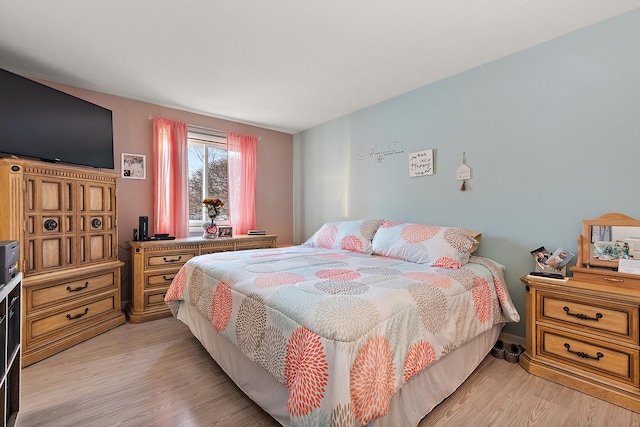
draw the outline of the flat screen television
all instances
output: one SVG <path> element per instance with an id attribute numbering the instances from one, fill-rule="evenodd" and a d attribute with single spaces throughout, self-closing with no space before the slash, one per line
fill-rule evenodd
<path id="1" fill-rule="evenodd" d="M 4 153 L 55 162 L 60 162 L 99 168 L 114 169 L 112 112 L 108 109 L 7 71 L 0 68 L 0 153 Z"/>

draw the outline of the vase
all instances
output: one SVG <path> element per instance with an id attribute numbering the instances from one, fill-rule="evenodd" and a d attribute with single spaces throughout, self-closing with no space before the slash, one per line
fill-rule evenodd
<path id="1" fill-rule="evenodd" d="M 214 221 L 215 218 L 211 218 L 211 221 L 204 222 L 202 225 L 203 231 L 204 229 L 203 237 L 206 238 L 217 238 L 218 236 L 218 230 L 217 226 Z"/>

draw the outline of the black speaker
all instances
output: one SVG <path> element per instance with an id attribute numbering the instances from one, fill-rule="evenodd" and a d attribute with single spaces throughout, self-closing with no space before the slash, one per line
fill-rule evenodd
<path id="1" fill-rule="evenodd" d="M 139 219 L 138 238 L 140 241 L 144 241 L 149 240 L 148 221 L 148 217 L 146 216 L 140 216 Z"/>
<path id="2" fill-rule="evenodd" d="M 1 286 L 9 282 L 18 273 L 19 255 L 19 245 L 18 241 L 0 241 L 0 286 Z"/>

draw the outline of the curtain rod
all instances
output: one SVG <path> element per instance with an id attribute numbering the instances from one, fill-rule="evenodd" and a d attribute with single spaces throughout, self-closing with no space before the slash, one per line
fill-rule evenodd
<path id="1" fill-rule="evenodd" d="M 187 126 L 190 128 L 198 129 L 215 132 L 217 133 L 221 133 L 226 135 L 226 131 L 216 129 L 205 127 L 189 124 L 187 122 Z M 149 115 L 147 119 L 152 120 L 157 117 L 153 115 Z"/>
<path id="2" fill-rule="evenodd" d="M 211 132 L 220 133 L 225 135 L 226 137 L 227 132 L 225 131 L 211 128 L 194 125 L 188 124 L 188 128 L 191 128 L 203 130 Z M 149 115 L 147 119 L 152 120 L 157 116 L 151 115 Z M 262 140 L 262 136 L 258 136 L 258 141 Z"/>

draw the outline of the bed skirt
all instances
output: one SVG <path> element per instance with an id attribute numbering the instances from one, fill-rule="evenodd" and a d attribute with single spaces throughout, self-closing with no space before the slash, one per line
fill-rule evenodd
<path id="1" fill-rule="evenodd" d="M 410 379 L 391 399 L 389 414 L 366 425 L 373 427 L 416 426 L 425 415 L 457 389 L 475 369 L 487 355 L 496 341 L 504 324 L 498 324 L 491 328 L 447 355 Z M 286 408 L 289 392 L 285 385 L 279 382 L 265 370 L 246 357 L 243 353 L 212 327 L 210 323 L 191 306 L 181 301 L 177 318 L 188 326 L 193 334 L 218 364 L 243 392 L 260 406 L 283 426 L 291 426 L 288 412 Z"/>

